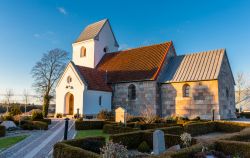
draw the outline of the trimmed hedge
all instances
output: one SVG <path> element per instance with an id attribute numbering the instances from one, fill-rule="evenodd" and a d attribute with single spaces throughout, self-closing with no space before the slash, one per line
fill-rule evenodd
<path id="1" fill-rule="evenodd" d="M 202 151 L 202 146 L 199 144 L 195 144 L 197 145 L 190 146 L 192 147 L 184 148 L 176 152 L 170 152 L 160 155 L 159 158 L 192 158 L 195 156 L 193 155 L 201 151 Z M 211 148 L 213 147 L 208 147 Z"/>
<path id="2" fill-rule="evenodd" d="M 90 138 L 72 139 L 74 140 L 63 141 L 58 143 L 54 145 L 53 156 L 55 158 L 81 158 L 85 157 L 92 158 L 100 158 L 99 150 L 104 144 L 105 146 L 105 138 L 103 137 L 88 137 Z"/>
<path id="3" fill-rule="evenodd" d="M 78 130 L 83 130 L 98 129 L 102 129 L 104 125 L 104 121 L 86 121 L 79 120 L 75 121 L 75 129 Z"/>
<path id="4" fill-rule="evenodd" d="M 204 122 L 200 123 L 196 123 L 186 124 L 184 126 L 184 131 L 190 134 L 192 135 L 190 136 L 196 136 L 205 134 L 210 133 L 215 131 L 216 127 L 215 125 L 217 125 L 213 122 Z"/>
<path id="5" fill-rule="evenodd" d="M 100 152 L 100 148 L 102 148 L 105 144 L 105 138 L 100 136 L 96 137 L 92 137 L 76 139 L 70 140 L 68 141 L 64 141 L 64 143 L 77 147 L 79 147 L 83 149 L 91 151 L 99 154 Z"/>
<path id="6" fill-rule="evenodd" d="M 150 146 L 151 150 L 153 146 L 153 134 L 154 130 L 143 130 L 145 131 L 140 131 L 125 133 L 111 135 L 110 138 L 114 142 L 119 143 L 119 142 L 126 146 L 127 146 L 128 149 L 135 149 L 144 141 L 148 142 L 146 143 Z M 180 136 L 179 135 L 167 134 L 165 132 L 165 142 L 168 147 L 179 144 L 181 144 Z M 166 127 L 168 128 L 163 128 L 164 130 L 162 131 L 166 132 L 170 132 L 171 133 L 176 130 L 180 130 L 182 131 L 184 130 L 180 127 Z M 195 140 L 192 141 L 195 142 Z"/>
<path id="7" fill-rule="evenodd" d="M 248 142 L 231 141 L 222 140 L 218 140 L 218 142 L 217 140 L 215 144 L 216 146 L 216 150 L 222 151 L 223 153 L 233 155 L 237 154 L 238 155 L 242 157 L 248 158 L 249 156 L 250 158 L 250 143 Z"/>
<path id="8" fill-rule="evenodd" d="M 23 121 L 21 127 L 23 130 L 48 130 L 48 124 L 44 122 L 38 121 Z"/>
<path id="9" fill-rule="evenodd" d="M 5 126 L 1 126 L 0 124 L 0 137 L 4 137 L 6 133 L 6 131 Z"/>
<path id="10" fill-rule="evenodd" d="M 246 128 L 246 127 L 250 127 L 250 125 L 249 124 L 241 123 L 232 122 L 222 121 L 216 121 L 214 122 L 203 122 L 187 123 L 183 125 L 184 129 L 184 132 L 186 132 L 192 135 L 192 136 L 196 136 L 205 134 L 215 132 L 222 132 L 231 133 L 238 132 Z"/>
<path id="11" fill-rule="evenodd" d="M 36 119 L 33 121 L 38 121 L 47 123 L 49 126 L 51 123 L 51 119 L 43 118 L 45 119 Z"/>
<path id="12" fill-rule="evenodd" d="M 181 135 L 183 132 L 184 134 L 184 131 L 183 127 L 179 126 L 174 126 L 170 127 L 160 128 L 158 129 L 161 130 L 166 134 L 168 134 Z"/>
<path id="13" fill-rule="evenodd" d="M 143 123 L 139 123 L 137 124 L 141 129 L 142 130 L 153 129 L 166 127 L 170 126 L 174 126 L 175 125 L 176 127 L 176 124 L 161 123 L 153 123 L 149 124 Z"/>
<path id="14" fill-rule="evenodd" d="M 168 147 L 174 146 L 175 145 L 182 144 L 182 142 L 179 135 L 166 134 L 164 135 L 165 141 L 165 145 Z"/>
<path id="15" fill-rule="evenodd" d="M 105 124 L 103 127 L 103 132 L 109 134 L 114 134 L 123 133 L 132 132 L 140 130 L 140 129 L 128 127 L 123 127 L 115 125 L 109 124 Z"/>
<path id="16" fill-rule="evenodd" d="M 240 116 L 241 117 L 250 118 L 250 112 L 243 112 L 239 114 Z"/>
<path id="17" fill-rule="evenodd" d="M 182 144 L 182 142 L 179 135 L 169 134 L 164 134 L 165 144 L 168 148 L 169 147 L 179 144 Z M 152 150 L 153 146 L 153 131 L 149 132 L 151 131 L 146 131 L 148 132 L 142 132 L 141 141 L 142 143 L 142 141 L 146 141 L 148 145 L 149 145 Z M 194 139 L 193 142 L 192 140 L 193 144 L 195 143 Z"/>
<path id="18" fill-rule="evenodd" d="M 216 124 L 216 131 L 231 133 L 235 132 L 239 132 L 247 127 L 250 127 L 250 124 L 242 123 L 233 122 L 221 121 L 217 121 L 215 122 Z"/>
<path id="19" fill-rule="evenodd" d="M 113 141 L 115 143 L 120 143 L 127 147 L 129 149 L 137 149 L 137 148 L 140 144 L 142 141 L 143 132 L 139 131 L 135 132 L 123 133 L 119 134 L 111 135 L 109 139 Z"/>

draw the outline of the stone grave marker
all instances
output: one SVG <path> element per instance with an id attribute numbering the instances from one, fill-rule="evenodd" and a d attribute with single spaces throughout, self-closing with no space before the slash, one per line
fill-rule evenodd
<path id="1" fill-rule="evenodd" d="M 115 111 L 115 122 L 121 122 L 125 124 L 126 124 L 126 114 L 127 112 L 125 111 L 127 110 L 121 107 L 118 107 Z"/>
<path id="2" fill-rule="evenodd" d="M 153 137 L 153 152 L 155 155 L 159 155 L 160 154 L 166 150 L 165 145 L 165 143 L 164 132 L 160 130 L 156 130 L 155 132 L 154 130 Z"/>

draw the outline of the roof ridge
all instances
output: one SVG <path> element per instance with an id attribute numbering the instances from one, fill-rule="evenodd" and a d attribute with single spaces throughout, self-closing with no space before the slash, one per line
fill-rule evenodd
<path id="1" fill-rule="evenodd" d="M 167 41 L 165 42 L 159 43 L 150 45 L 135 47 L 137 48 L 129 48 L 127 49 L 114 52 L 107 53 L 107 54 L 120 53 L 125 52 L 123 51 L 128 51 L 138 49 L 149 47 L 154 46 L 161 45 L 161 44 L 174 43 L 171 41 Z"/>
<path id="2" fill-rule="evenodd" d="M 103 21 L 108 21 L 108 18 L 106 18 L 101 20 L 100 20 L 93 23 L 89 24 L 85 27 L 86 29 L 89 25 L 90 26 Z"/>
<path id="3" fill-rule="evenodd" d="M 75 41 L 74 43 L 78 43 L 84 41 L 84 40 L 95 39 L 99 34 L 102 29 L 107 22 L 109 22 L 109 21 L 106 17 L 106 19 L 101 20 L 90 24 L 86 26 L 85 27 L 78 37 Z M 93 32 L 94 29 L 94 33 L 92 32 L 92 34 L 88 33 L 92 30 Z M 99 29 L 95 29 L 91 27 L 95 27 Z M 90 28 L 91 30 L 89 30 Z M 98 26 L 99 25 L 101 26 Z"/>
<path id="4" fill-rule="evenodd" d="M 218 49 L 213 49 L 205 51 L 197 52 L 187 53 L 180 55 L 176 55 L 179 56 L 185 55 L 183 56 L 189 55 L 193 55 L 198 54 L 211 52 L 209 53 L 214 52 L 223 51 L 221 50 L 225 51 L 227 49 L 225 48 L 220 48 Z"/>

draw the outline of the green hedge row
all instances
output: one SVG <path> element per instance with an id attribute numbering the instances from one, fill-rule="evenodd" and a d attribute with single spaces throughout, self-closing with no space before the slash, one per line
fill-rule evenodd
<path id="1" fill-rule="evenodd" d="M 177 152 L 170 152 L 163 154 L 162 154 L 157 158 L 192 158 L 194 157 L 194 153 L 195 154 L 202 151 L 202 146 L 199 144 L 197 144 L 190 147 L 186 148 L 184 148 L 182 149 Z M 211 146 L 210 148 L 212 149 Z"/>
<path id="2" fill-rule="evenodd" d="M 242 157 L 246 158 L 250 157 L 250 143 L 246 142 L 232 141 L 223 140 L 219 140 L 215 142 L 210 144 L 207 146 L 210 150 L 214 150 L 222 152 L 227 155 L 236 156 L 236 155 Z M 197 144 L 187 148 L 184 148 L 176 152 L 170 152 L 160 155 L 159 158 L 193 158 L 196 153 L 201 152 L 202 148 L 201 144 Z"/>
<path id="3" fill-rule="evenodd" d="M 137 126 L 142 130 L 152 129 L 161 128 L 165 127 L 176 126 L 176 124 L 162 123 L 154 123 L 150 124 L 142 123 L 138 123 Z"/>
<path id="4" fill-rule="evenodd" d="M 250 127 L 250 125 L 249 124 L 241 123 L 232 122 L 222 121 L 216 121 L 214 122 L 204 122 L 192 123 L 188 123 L 183 125 L 184 131 L 191 134 L 192 136 L 196 136 L 205 134 L 213 132 L 223 132 L 230 133 L 239 132 L 247 127 Z"/>
<path id="5" fill-rule="evenodd" d="M 104 121 L 86 121 L 78 120 L 76 121 L 75 122 L 75 129 L 78 130 L 83 130 L 98 129 L 103 129 L 103 127 L 105 123 Z"/>
<path id="6" fill-rule="evenodd" d="M 111 137 L 109 138 L 115 142 L 119 143 L 119 142 L 126 146 L 127 146 L 128 149 L 135 149 L 139 146 L 141 142 L 146 141 L 147 143 L 150 147 L 152 150 L 153 142 L 153 134 L 154 130 L 140 130 L 140 131 L 125 133 L 116 134 L 109 136 Z M 180 127 L 169 127 L 165 128 L 161 128 L 165 133 L 165 142 L 168 147 L 179 144 L 181 144 L 180 136 L 178 135 L 172 134 L 174 130 L 175 131 L 179 130 L 183 131 L 184 130 Z M 170 132 L 171 134 L 169 134 Z"/>
<path id="7" fill-rule="evenodd" d="M 241 114 L 240 112 L 240 117 L 250 118 L 250 112 L 242 112 Z"/>
<path id="8" fill-rule="evenodd" d="M 114 134 L 123 133 L 132 132 L 140 130 L 140 129 L 128 127 L 123 127 L 115 125 L 109 124 L 105 124 L 103 127 L 103 132 L 109 134 Z"/>
<path id="9" fill-rule="evenodd" d="M 215 147 L 216 145 L 216 150 L 221 151 L 226 154 L 234 155 L 238 155 L 238 156 L 247 158 L 250 157 L 250 143 L 248 142 L 231 141 L 223 140 L 218 140 L 217 142 L 216 140 Z"/>
<path id="10" fill-rule="evenodd" d="M 23 130 L 48 130 L 48 124 L 44 122 L 38 121 L 23 121 L 21 127 Z"/>
<path id="11" fill-rule="evenodd" d="M 4 137 L 6 133 L 6 131 L 5 126 L 1 126 L 0 124 L 0 137 Z"/>
<path id="12" fill-rule="evenodd" d="M 32 121 L 38 121 L 47 123 L 49 126 L 51 123 L 51 119 L 43 118 L 45 119 L 36 119 Z"/>
<path id="13" fill-rule="evenodd" d="M 54 145 L 53 156 L 55 158 L 80 158 L 84 157 L 93 158 L 99 158 L 101 157 L 99 153 L 95 152 L 105 144 L 105 138 L 103 137 L 90 137 L 88 138 L 76 139 L 67 141 L 63 141 L 58 143 Z"/>
<path id="14" fill-rule="evenodd" d="M 171 127 L 159 128 L 159 130 L 162 130 L 165 134 L 169 134 L 180 135 L 183 133 L 184 133 L 184 128 L 180 126 L 173 126 Z"/>
<path id="15" fill-rule="evenodd" d="M 238 132 L 246 128 L 246 127 L 250 127 L 250 124 L 242 123 L 233 122 L 221 121 L 217 121 L 215 122 L 216 126 L 216 131 L 226 132 L 229 133 Z"/>
<path id="16" fill-rule="evenodd" d="M 201 135 L 209 133 L 214 132 L 216 128 L 215 129 L 216 125 L 215 127 L 216 124 L 213 122 L 206 122 L 202 123 L 203 122 L 199 123 L 195 123 L 185 124 L 184 127 L 184 131 L 192 135 L 193 136 Z"/>
<path id="17" fill-rule="evenodd" d="M 127 147 L 129 149 L 136 149 L 142 141 L 143 132 L 139 131 L 135 132 L 123 133 L 119 134 L 111 135 L 109 139 L 116 143 L 120 143 Z"/>

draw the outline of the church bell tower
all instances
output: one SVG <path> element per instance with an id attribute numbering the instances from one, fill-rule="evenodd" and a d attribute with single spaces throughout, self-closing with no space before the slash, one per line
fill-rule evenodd
<path id="1" fill-rule="evenodd" d="M 104 19 L 104 20 L 99 21 L 89 25 L 84 29 L 76 41 L 72 44 L 73 50 L 73 55 L 72 60 L 76 65 L 83 66 L 91 68 L 95 68 L 102 58 L 106 53 L 110 53 L 118 51 L 119 46 L 115 37 L 108 19 Z"/>

